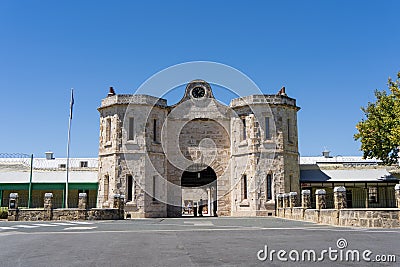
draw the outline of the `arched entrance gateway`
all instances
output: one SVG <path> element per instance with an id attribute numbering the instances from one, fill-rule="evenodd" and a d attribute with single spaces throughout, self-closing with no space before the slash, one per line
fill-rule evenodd
<path id="1" fill-rule="evenodd" d="M 217 216 L 217 175 L 211 167 L 199 164 L 194 164 L 185 171 L 183 172 L 181 180 L 182 192 L 182 216 Z"/>
<path id="2" fill-rule="evenodd" d="M 274 213 L 276 194 L 299 190 L 299 176 L 297 130 L 297 108 L 295 99 L 288 97 L 283 89 L 276 94 L 268 95 L 253 95 L 232 99 L 228 107 L 215 99 L 210 84 L 202 80 L 194 80 L 187 84 L 182 100 L 173 105 L 167 105 L 167 100 L 147 95 L 116 95 L 113 87 L 100 106 L 99 184 L 98 197 L 98 207 L 113 207 L 114 194 L 121 194 L 126 196 L 125 217 L 177 217 L 194 215 L 194 206 L 203 206 L 203 216 L 264 216 Z"/>

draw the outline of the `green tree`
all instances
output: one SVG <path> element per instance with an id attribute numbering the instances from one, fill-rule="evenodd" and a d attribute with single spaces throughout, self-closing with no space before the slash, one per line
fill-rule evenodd
<path id="1" fill-rule="evenodd" d="M 374 103 L 369 102 L 367 106 L 361 108 L 364 113 L 366 118 L 357 123 L 356 127 L 358 131 L 354 136 L 355 140 L 361 140 L 361 149 L 364 154 L 364 158 L 376 158 L 382 160 L 384 164 L 395 164 L 398 160 L 400 145 L 400 72 L 398 72 L 396 81 L 393 81 L 390 77 L 388 80 L 388 88 L 390 92 L 389 95 L 385 90 L 381 91 L 375 90 L 376 102 Z"/>

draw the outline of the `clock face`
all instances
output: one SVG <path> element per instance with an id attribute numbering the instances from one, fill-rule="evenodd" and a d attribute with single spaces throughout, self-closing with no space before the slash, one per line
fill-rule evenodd
<path id="1" fill-rule="evenodd" d="M 195 98 L 200 98 L 204 96 L 205 94 L 205 89 L 201 87 L 195 87 L 192 91 L 192 96 Z"/>

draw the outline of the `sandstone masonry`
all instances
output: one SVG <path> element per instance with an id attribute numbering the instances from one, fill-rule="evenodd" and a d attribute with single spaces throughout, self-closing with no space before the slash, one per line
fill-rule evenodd
<path id="1" fill-rule="evenodd" d="M 107 98 L 103 99 L 100 108 L 99 177 L 99 186 L 97 206 L 104 208 L 114 208 L 112 196 L 116 194 L 124 194 L 126 200 L 125 217 L 178 217 L 182 215 L 182 206 L 190 205 L 204 205 L 209 215 L 228 216 L 275 215 L 275 200 L 278 193 L 295 192 L 299 193 L 299 177 L 297 115 L 298 108 L 295 100 L 287 96 L 282 89 L 278 95 L 254 95 L 233 99 L 228 107 L 214 98 L 211 86 L 206 81 L 194 80 L 187 85 L 183 98 L 176 105 L 168 106 L 166 100 L 146 95 L 117 95 L 112 88 Z"/>

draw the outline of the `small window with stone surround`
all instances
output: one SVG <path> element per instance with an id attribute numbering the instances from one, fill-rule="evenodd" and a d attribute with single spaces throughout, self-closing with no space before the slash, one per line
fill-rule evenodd
<path id="1" fill-rule="evenodd" d="M 133 179 L 132 175 L 128 175 L 127 178 L 127 201 L 132 201 L 133 199 L 133 193 L 134 189 L 133 186 Z"/>
<path id="2" fill-rule="evenodd" d="M 289 143 L 293 143 L 292 137 L 291 134 L 292 136 L 291 125 L 291 120 L 289 119 L 287 119 L 287 129 L 288 141 Z"/>
<path id="3" fill-rule="evenodd" d="M 109 142 L 111 139 L 111 118 L 107 118 L 106 121 L 106 142 Z"/>
<path id="4" fill-rule="evenodd" d="M 152 191 L 152 201 L 157 201 L 156 196 L 156 192 L 157 180 L 157 176 L 153 176 Z"/>
<path id="5" fill-rule="evenodd" d="M 246 122 L 246 118 L 244 117 L 241 118 L 242 124 L 242 140 L 246 140 L 247 138 L 247 133 Z"/>
<path id="6" fill-rule="evenodd" d="M 247 200 L 248 196 L 248 191 L 247 176 L 245 173 L 242 177 L 241 181 L 241 185 L 242 193 L 241 191 L 242 199 L 243 200 Z"/>
<path id="7" fill-rule="evenodd" d="M 272 198 L 272 174 L 268 174 L 266 180 L 266 198 L 267 200 L 271 200 Z"/>
<path id="8" fill-rule="evenodd" d="M 104 192 L 103 192 L 104 194 L 103 195 L 104 201 L 108 201 L 109 199 L 109 177 L 107 174 L 104 178 Z"/>
<path id="9" fill-rule="evenodd" d="M 269 117 L 265 117 L 265 140 L 269 140 L 271 139 L 270 130 L 270 119 Z"/>
<path id="10" fill-rule="evenodd" d="M 153 141 L 156 143 L 158 143 L 158 138 L 157 123 L 157 119 L 153 119 Z"/>
<path id="11" fill-rule="evenodd" d="M 135 135 L 134 132 L 134 119 L 132 116 L 130 119 L 129 117 L 128 124 L 128 140 L 134 140 Z"/>

